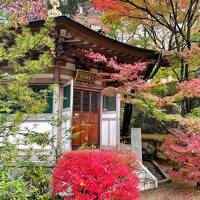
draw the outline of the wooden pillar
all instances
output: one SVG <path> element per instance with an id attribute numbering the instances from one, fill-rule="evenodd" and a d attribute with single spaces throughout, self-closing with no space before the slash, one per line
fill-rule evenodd
<path id="1" fill-rule="evenodd" d="M 56 138 L 57 138 L 55 144 L 56 153 L 56 157 L 58 157 L 61 153 L 61 142 L 62 138 L 61 131 L 61 127 L 59 123 L 59 119 L 61 116 L 61 91 L 60 76 L 60 72 L 59 68 L 54 68 L 54 85 L 53 102 L 53 114 L 54 124 L 55 124 L 53 128 L 53 133 Z"/>

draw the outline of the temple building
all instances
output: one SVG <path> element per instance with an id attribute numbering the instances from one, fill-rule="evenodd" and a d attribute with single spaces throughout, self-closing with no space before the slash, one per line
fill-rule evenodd
<path id="1" fill-rule="evenodd" d="M 98 68 L 86 58 L 80 54 L 80 49 L 83 50 L 98 52 L 108 57 L 116 57 L 119 63 L 132 63 L 138 60 L 144 59 L 149 61 L 148 69 L 145 71 L 144 78 L 150 77 L 155 68 L 159 55 L 155 51 L 128 45 L 104 36 L 76 22 L 65 16 L 55 17 L 55 30 L 50 37 L 55 37 L 56 53 L 54 60 L 54 66 L 46 72 L 42 74 L 36 74 L 30 84 L 34 91 L 38 91 L 46 88 L 53 83 L 54 87 L 53 95 L 49 95 L 48 102 L 48 108 L 42 113 L 28 119 L 21 126 L 41 132 L 45 131 L 57 137 L 59 143 L 63 138 L 69 138 L 62 144 L 62 152 L 76 148 L 84 144 L 93 145 L 99 148 L 117 148 L 120 144 L 120 95 L 112 96 L 107 96 L 103 95 L 102 91 L 104 87 L 101 80 L 96 75 L 98 72 Z M 31 30 L 36 32 L 44 25 L 45 21 L 41 20 L 28 23 Z M 52 119 L 60 116 L 68 118 L 59 126 L 52 126 Z M 73 139 L 70 136 L 72 132 L 80 132 Z M 9 70 L 8 65 L 5 70 Z"/>

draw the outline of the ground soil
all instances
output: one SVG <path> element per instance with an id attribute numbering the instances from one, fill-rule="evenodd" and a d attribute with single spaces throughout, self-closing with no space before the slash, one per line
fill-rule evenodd
<path id="1" fill-rule="evenodd" d="M 140 199 L 141 200 L 200 200 L 200 191 L 197 191 L 195 187 L 192 187 L 187 185 L 182 182 L 172 181 L 173 182 L 163 184 L 158 186 L 158 188 L 153 190 L 149 190 L 141 192 Z M 157 162 L 163 171 L 168 172 L 170 166 L 168 163 L 161 161 L 157 161 Z"/>
<path id="2" fill-rule="evenodd" d="M 186 185 L 182 183 L 172 182 L 171 183 L 167 183 L 162 185 L 160 185 L 158 189 L 150 190 L 142 192 L 141 193 L 140 200 L 200 200 L 200 191 L 197 191 L 196 188 L 193 188 Z"/>

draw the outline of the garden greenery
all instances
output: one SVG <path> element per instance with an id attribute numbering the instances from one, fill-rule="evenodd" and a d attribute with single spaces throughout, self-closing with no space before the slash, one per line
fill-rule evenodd
<path id="1" fill-rule="evenodd" d="M 47 102 L 48 90 L 41 93 L 36 93 L 29 87 L 29 83 L 35 74 L 39 74 L 44 72 L 52 66 L 52 60 L 54 57 L 54 41 L 49 34 L 53 29 L 54 24 L 52 20 L 47 20 L 43 27 L 37 33 L 33 33 L 24 23 L 32 19 L 40 19 L 45 16 L 41 13 L 42 1 L 38 1 L 36 6 L 35 1 L 15 1 L 5 0 L 0 6 L 0 94 L 0 199 L 5 200 L 19 200 L 34 199 L 46 200 L 50 199 L 49 191 L 50 175 L 50 169 L 44 166 L 38 166 L 31 161 L 33 157 L 45 164 L 45 155 L 34 152 L 32 146 L 35 145 L 41 146 L 41 152 L 43 148 L 51 143 L 51 139 L 49 137 L 49 133 L 37 133 L 33 130 L 26 128 L 22 128 L 21 124 L 29 118 L 44 111 L 47 106 Z M 20 145 L 26 145 L 26 151 L 20 151 Z M 4 70 L 9 68 L 13 70 Z"/>

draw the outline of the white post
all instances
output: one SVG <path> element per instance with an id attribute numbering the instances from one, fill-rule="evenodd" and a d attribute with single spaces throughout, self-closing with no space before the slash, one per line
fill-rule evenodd
<path id="1" fill-rule="evenodd" d="M 65 121 L 62 125 L 62 137 L 66 137 L 70 138 L 72 133 L 73 120 L 72 117 L 73 119 L 73 93 L 74 87 L 73 85 L 74 83 L 72 78 L 63 88 L 63 91 L 65 86 L 70 85 L 70 107 L 68 108 L 62 109 L 62 113 L 63 117 L 67 117 L 67 121 Z M 62 151 L 64 152 L 67 151 L 71 151 L 72 149 L 72 140 L 70 139 L 66 141 L 65 142 L 62 147 Z M 63 133 L 67 130 L 71 130 L 67 133 L 67 136 L 66 133 Z M 64 96 L 64 91 L 63 93 Z"/>
<path id="2" fill-rule="evenodd" d="M 141 128 L 131 128 L 131 147 L 132 151 L 136 153 L 140 162 L 142 162 L 142 143 L 141 132 Z"/>
<path id="3" fill-rule="evenodd" d="M 120 94 L 117 94 L 116 97 L 116 113 L 117 111 L 116 115 L 117 113 L 116 118 L 117 122 L 116 123 L 117 127 L 116 128 L 116 133 L 117 131 L 116 136 L 117 136 L 116 141 L 117 150 L 119 151 L 120 149 L 120 106 L 121 108 L 120 103 Z"/>

